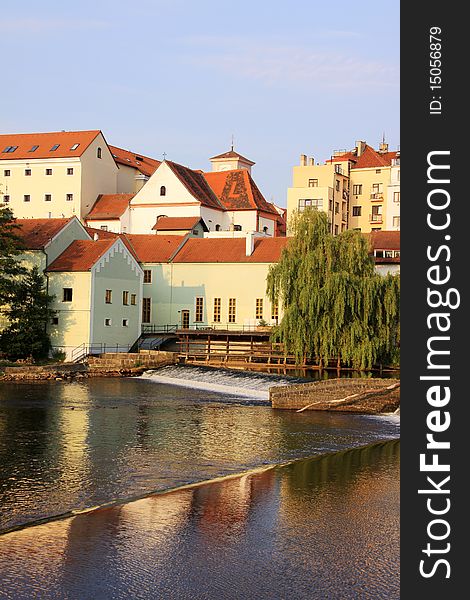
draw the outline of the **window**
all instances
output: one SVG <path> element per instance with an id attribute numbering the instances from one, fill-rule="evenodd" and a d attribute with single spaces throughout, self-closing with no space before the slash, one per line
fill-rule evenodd
<path id="1" fill-rule="evenodd" d="M 144 270 L 144 275 L 143 282 L 146 283 L 151 283 L 152 281 L 152 271 L 150 270 Z"/>
<path id="2" fill-rule="evenodd" d="M 215 229 L 215 231 L 220 231 L 221 229 L 221 228 L 220 224 L 216 224 Z"/>
<path id="3" fill-rule="evenodd" d="M 72 168 L 67 168 L 67 175 L 73 175 L 74 169 Z"/>
<path id="4" fill-rule="evenodd" d="M 203 320 L 203 299 L 202 297 L 198 297 L 196 298 L 195 317 L 195 322 L 202 322 Z"/>
<path id="5" fill-rule="evenodd" d="M 394 192 L 393 196 L 393 200 L 394 202 L 399 203 L 400 201 L 400 192 Z"/>
<path id="6" fill-rule="evenodd" d="M 337 164 L 335 166 L 335 172 L 339 174 L 343 174 L 343 171 L 341 165 Z"/>
<path id="7" fill-rule="evenodd" d="M 3 153 L 11 153 L 15 151 L 18 147 L 19 146 L 7 146 L 3 151 Z"/>
<path id="8" fill-rule="evenodd" d="M 394 258 L 399 258 L 400 256 L 400 251 L 394 251 Z"/>
<path id="9" fill-rule="evenodd" d="M 370 221 L 373 222 L 382 223 L 382 205 L 377 205 L 379 206 L 372 206 L 372 212 L 370 216 Z"/>
<path id="10" fill-rule="evenodd" d="M 112 322 L 111 318 L 105 318 L 105 323 L 104 323 L 106 327 L 110 327 L 112 323 Z"/>
<path id="11" fill-rule="evenodd" d="M 356 195 L 361 195 L 362 193 L 362 184 L 356 184 L 354 185 L 353 186 L 353 194 Z"/>
<path id="12" fill-rule="evenodd" d="M 151 309 L 151 298 L 143 298 L 142 307 L 142 322 L 146 323 L 150 323 Z"/>
<path id="13" fill-rule="evenodd" d="M 31 199 L 30 195 L 24 195 L 24 202 L 30 202 Z"/>
<path id="14" fill-rule="evenodd" d="M 228 322 L 231 323 L 235 323 L 236 321 L 236 300 L 235 298 L 231 298 L 229 299 L 228 312 Z"/>
<path id="15" fill-rule="evenodd" d="M 376 169 L 376 174 L 380 174 L 381 173 L 381 169 Z"/>
<path id="16" fill-rule="evenodd" d="M 400 227 L 400 216 L 394 216 L 393 219 L 393 227 Z"/>
<path id="17" fill-rule="evenodd" d="M 318 187 L 318 179 L 309 179 L 308 182 L 308 187 Z"/>
<path id="18" fill-rule="evenodd" d="M 26 170 L 25 168 L 25 176 L 31 176 L 31 169 L 27 168 Z"/>
<path id="19" fill-rule="evenodd" d="M 72 302 L 73 292 L 72 288 L 63 288 L 63 302 Z"/>
<path id="20" fill-rule="evenodd" d="M 338 225 L 335 225 L 334 228 L 334 233 L 336 236 L 339 232 L 339 228 Z"/>
<path id="21" fill-rule="evenodd" d="M 11 175 L 11 171 L 9 169 L 5 169 L 7 170 L 4 170 L 4 176 L 6 177 Z"/>
<path id="22" fill-rule="evenodd" d="M 73 195 L 72 193 L 68 193 L 67 195 L 66 193 L 66 201 L 73 201 Z"/>
<path id="23" fill-rule="evenodd" d="M 128 327 L 128 319 L 123 319 L 122 322 L 122 326 L 124 327 Z"/>
<path id="24" fill-rule="evenodd" d="M 100 159 L 102 158 L 102 151 L 101 147 L 98 147 L 97 150 L 97 158 Z"/>
<path id="25" fill-rule="evenodd" d="M 35 152 L 39 147 L 39 145 L 33 145 L 29 151 L 27 152 Z"/>
<path id="26" fill-rule="evenodd" d="M 279 314 L 279 309 L 277 301 L 272 304 L 271 311 L 271 319 L 276 321 L 277 322 Z"/>
<path id="27" fill-rule="evenodd" d="M 261 298 L 257 298 L 256 301 L 256 309 L 255 318 L 258 319 L 263 319 L 263 299 Z"/>
<path id="28" fill-rule="evenodd" d="M 45 201 L 50 202 L 52 199 L 52 195 L 50 194 L 45 194 L 44 199 Z"/>
<path id="29" fill-rule="evenodd" d="M 333 209 L 333 200 L 330 199 L 329 202 L 329 211 L 332 211 Z"/>
<path id="30" fill-rule="evenodd" d="M 136 304 L 136 294 L 131 294 L 131 305 L 135 306 Z"/>
<path id="31" fill-rule="evenodd" d="M 45 174 L 49 176 L 52 175 L 52 168 L 46 168 L 45 170 Z"/>
<path id="32" fill-rule="evenodd" d="M 102 225 L 101 227 L 100 225 L 100 230 L 104 231 L 108 231 L 108 226 L 106 225 Z"/>
<path id="33" fill-rule="evenodd" d="M 72 151 L 76 150 L 79 146 L 80 144 L 78 143 L 76 143 L 72 145 L 70 149 L 70 151 Z"/>
<path id="34" fill-rule="evenodd" d="M 362 211 L 362 207 L 360 206 L 353 206 L 352 209 L 352 216 L 355 217 L 361 216 Z"/>
<path id="35" fill-rule="evenodd" d="M 56 144 L 52 146 L 50 150 L 51 151 L 55 151 L 59 148 L 60 144 Z"/>
<path id="36" fill-rule="evenodd" d="M 123 305 L 128 305 L 129 303 L 129 292 L 127 291 L 123 291 L 123 297 L 122 299 Z"/>
<path id="37" fill-rule="evenodd" d="M 106 289 L 105 292 L 105 303 L 110 304 L 112 303 L 112 290 Z"/>
<path id="38" fill-rule="evenodd" d="M 234 227 L 234 231 L 242 231 L 242 226 L 237 224 L 235 224 Z"/>
<path id="39" fill-rule="evenodd" d="M 221 298 L 214 298 L 214 306 L 213 321 L 217 323 L 221 322 Z"/>
<path id="40" fill-rule="evenodd" d="M 372 193 L 376 194 L 378 193 L 382 193 L 383 189 L 382 183 L 373 183 L 372 186 Z"/>
<path id="41" fill-rule="evenodd" d="M 166 194 L 166 188 L 165 186 L 161 186 L 160 189 L 160 196 L 165 196 Z"/>
<path id="42" fill-rule="evenodd" d="M 57 317 L 52 317 L 51 320 L 51 324 L 54 325 L 58 325 L 59 321 L 59 318 Z"/>
<path id="43" fill-rule="evenodd" d="M 303 211 L 304 209 L 308 207 L 312 207 L 318 210 L 323 208 L 323 201 L 320 197 L 320 199 L 299 199 L 298 203 L 298 207 L 299 211 Z"/>
<path id="44" fill-rule="evenodd" d="M 338 180 L 336 180 L 335 185 L 336 191 L 340 191 L 340 181 Z"/>
<path id="45" fill-rule="evenodd" d="M 8 204 L 10 200 L 10 195 L 4 195 L 3 198 L 3 202 L 6 204 Z"/>
<path id="46" fill-rule="evenodd" d="M 335 214 L 339 214 L 339 202 L 335 202 Z"/>

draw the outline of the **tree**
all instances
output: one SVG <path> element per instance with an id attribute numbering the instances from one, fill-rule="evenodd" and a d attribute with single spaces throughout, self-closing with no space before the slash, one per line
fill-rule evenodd
<path id="1" fill-rule="evenodd" d="M 35 360 L 46 358 L 50 349 L 50 341 L 46 329 L 47 322 L 55 313 L 49 307 L 53 297 L 47 293 L 44 276 L 40 273 L 37 267 L 34 267 L 16 282 L 14 294 L 7 314 L 10 324 L 0 335 L 0 349 L 12 360 L 25 358 L 32 356 Z"/>
<path id="2" fill-rule="evenodd" d="M 14 294 L 18 276 L 24 274 L 26 270 L 17 259 L 23 248 L 22 240 L 17 233 L 19 227 L 16 223 L 12 211 L 7 206 L 0 209 L 0 307 L 9 303 Z"/>
<path id="3" fill-rule="evenodd" d="M 374 262 L 369 253 L 369 245 L 364 235 L 357 231 L 346 231 L 336 236 L 329 234 L 326 214 L 313 209 L 308 209 L 302 213 L 295 216 L 291 223 L 294 235 L 282 254 L 279 263 L 270 267 L 267 280 L 267 294 L 272 302 L 276 302 L 285 309 L 282 321 L 275 331 L 273 338 L 284 343 L 286 352 L 295 356 L 298 364 L 312 358 L 325 365 L 332 359 L 354 368 L 369 368 L 378 363 L 396 364 L 399 359 L 399 277 L 390 275 L 383 277 L 375 272 Z"/>

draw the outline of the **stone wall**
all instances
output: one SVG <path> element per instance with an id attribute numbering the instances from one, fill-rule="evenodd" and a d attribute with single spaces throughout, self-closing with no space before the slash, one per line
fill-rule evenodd
<path id="1" fill-rule="evenodd" d="M 135 369 L 137 368 L 142 370 L 174 364 L 178 363 L 178 354 L 171 352 L 149 351 L 142 351 L 139 353 L 108 353 L 100 355 L 99 357 L 91 356 L 87 358 L 88 367 L 90 371 L 114 371 Z"/>
<path id="2" fill-rule="evenodd" d="M 282 386 L 270 387 L 270 399 L 272 408 L 298 410 L 312 404 L 307 410 L 331 410 L 347 412 L 357 412 L 374 414 L 380 412 L 393 412 L 399 405 L 399 380 L 395 379 L 371 378 L 337 378 L 310 383 Z M 394 385 L 393 389 L 386 389 Z"/>

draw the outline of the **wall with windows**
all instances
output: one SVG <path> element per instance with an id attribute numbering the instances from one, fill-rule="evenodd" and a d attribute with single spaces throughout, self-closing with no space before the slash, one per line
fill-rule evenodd
<path id="1" fill-rule="evenodd" d="M 391 176 L 390 183 L 387 188 L 387 200 L 386 223 L 386 230 L 400 230 L 400 165 L 396 164 L 391 167 Z"/>
<path id="2" fill-rule="evenodd" d="M 352 169 L 350 176 L 350 187 L 351 191 L 350 200 L 350 214 L 349 227 L 353 229 L 359 229 L 363 232 L 369 232 L 373 230 L 385 230 L 390 228 L 387 225 L 388 199 L 387 195 L 390 182 L 390 174 L 391 168 L 389 167 L 377 167 L 365 169 Z"/>

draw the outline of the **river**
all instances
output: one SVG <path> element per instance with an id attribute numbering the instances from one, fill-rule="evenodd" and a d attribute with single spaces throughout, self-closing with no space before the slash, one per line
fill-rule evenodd
<path id="1" fill-rule="evenodd" d="M 0 571 L 1 598 L 173 598 L 177 599 L 298 598 L 398 598 L 399 465 L 399 418 L 272 410 L 267 403 L 268 386 L 287 381 L 280 377 L 173 367 L 140 378 L 122 379 L 93 379 L 74 382 L 3 383 L 0 387 Z"/>

